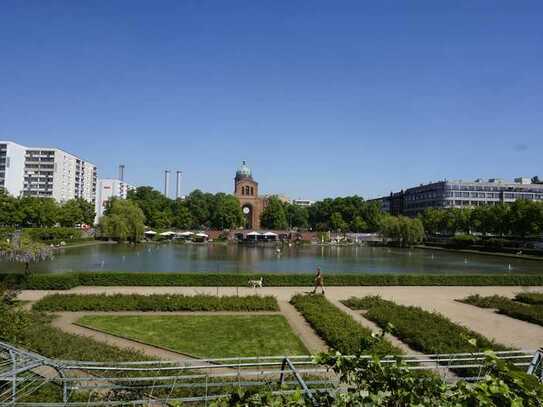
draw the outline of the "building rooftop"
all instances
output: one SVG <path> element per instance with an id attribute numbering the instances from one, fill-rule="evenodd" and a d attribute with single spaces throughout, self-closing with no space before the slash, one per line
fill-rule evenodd
<path id="1" fill-rule="evenodd" d="M 236 177 L 251 177 L 252 175 L 251 169 L 250 168 L 247 164 L 245 160 L 243 160 L 241 165 L 236 172 Z"/>

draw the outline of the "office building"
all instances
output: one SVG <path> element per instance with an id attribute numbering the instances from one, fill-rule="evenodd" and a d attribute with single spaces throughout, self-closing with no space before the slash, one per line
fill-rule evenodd
<path id="1" fill-rule="evenodd" d="M 27 147 L 8 141 L 0 141 L 0 186 L 11 195 L 16 197 L 23 196 L 46 197 L 52 198 L 61 203 L 76 198 L 82 198 L 90 202 L 95 202 L 96 184 L 96 166 L 74 155 L 56 148 L 38 147 Z"/>
<path id="2" fill-rule="evenodd" d="M 511 203 L 519 199 L 543 201 L 543 184 L 532 184 L 529 178 L 516 178 L 513 182 L 500 179 L 478 179 L 474 181 L 440 181 L 422 185 L 404 190 L 385 197 L 372 200 L 380 203 L 383 211 L 396 215 L 402 214 L 409 216 L 414 216 L 428 208 L 471 208 L 483 205 L 494 205 L 502 203 Z"/>

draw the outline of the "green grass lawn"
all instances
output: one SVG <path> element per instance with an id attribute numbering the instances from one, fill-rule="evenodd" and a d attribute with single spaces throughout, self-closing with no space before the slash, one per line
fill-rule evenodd
<path id="1" fill-rule="evenodd" d="M 245 356 L 304 355 L 309 353 L 301 341 L 291 330 L 285 318 L 281 315 L 225 316 L 221 315 L 213 316 L 190 315 L 186 316 L 85 316 L 78 320 L 78 324 L 123 337 L 140 341 L 195 356 L 207 358 L 215 358 Z"/>

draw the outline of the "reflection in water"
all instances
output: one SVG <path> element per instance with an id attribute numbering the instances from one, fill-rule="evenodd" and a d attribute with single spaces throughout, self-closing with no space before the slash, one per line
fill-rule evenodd
<path id="1" fill-rule="evenodd" d="M 135 245 L 103 245 L 66 249 L 52 260 L 33 265 L 33 272 L 80 271 L 187 272 L 213 272 L 312 273 L 318 264 L 324 272 L 361 273 L 443 273 L 450 274 L 473 273 L 536 273 L 542 271 L 543 262 L 522 260 L 494 256 L 457 254 L 449 252 L 387 248 L 324 246 L 283 247 L 279 253 L 275 247 L 252 247 L 216 244 L 202 245 L 191 244 Z M 23 270 L 23 265 L 1 262 L 0 272 Z"/>

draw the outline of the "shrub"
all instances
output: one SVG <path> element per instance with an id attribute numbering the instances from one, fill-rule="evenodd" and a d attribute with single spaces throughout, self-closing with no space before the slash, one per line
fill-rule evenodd
<path id="1" fill-rule="evenodd" d="M 187 296 L 183 295 L 126 295 L 122 294 L 106 295 L 102 294 L 94 295 L 62 294 L 53 294 L 45 297 L 33 305 L 33 310 L 44 311 L 277 311 L 279 307 L 274 296 L 247 296 L 243 297 L 231 296 L 225 296 L 221 297 L 204 295 Z"/>
<path id="2" fill-rule="evenodd" d="M 82 233 L 80 229 L 73 228 L 67 227 L 46 227 L 44 228 L 30 228 L 24 229 L 24 234 L 33 240 L 48 244 L 59 244 L 61 241 L 70 242 L 76 241 L 82 239 Z"/>
<path id="3" fill-rule="evenodd" d="M 343 303 L 358 310 L 358 305 L 369 307 L 365 317 L 375 322 L 383 329 L 392 324 L 392 333 L 411 347 L 412 349 L 426 353 L 444 353 L 473 352 L 481 349 L 506 350 L 504 346 L 497 344 L 481 335 L 451 321 L 447 318 L 440 314 L 426 311 L 418 307 L 399 305 L 393 302 L 374 297 L 368 297 L 360 299 L 353 298 Z M 476 339 L 476 344 L 470 343 L 470 339 Z"/>
<path id="4" fill-rule="evenodd" d="M 103 361 L 128 361 L 151 360 L 142 353 L 134 350 L 122 349 L 109 345 L 98 342 L 86 337 L 66 333 L 50 325 L 51 317 L 37 313 L 30 313 L 26 312 L 27 317 L 31 319 L 31 323 L 19 332 L 17 340 L 14 344 L 48 357 L 66 360 Z"/>
<path id="5" fill-rule="evenodd" d="M 301 312 L 304 317 L 328 345 L 344 354 L 353 354 L 358 352 L 372 337 L 372 332 L 361 325 L 350 316 L 336 307 L 331 303 L 322 295 L 304 295 L 298 294 L 291 299 L 291 303 Z M 380 343 L 379 352 L 383 354 L 399 354 L 402 352 L 386 341 Z"/>
<path id="6" fill-rule="evenodd" d="M 500 306 L 497 312 L 517 319 L 543 326 L 543 305 L 528 305 L 512 302 L 510 303 L 512 304 Z"/>
<path id="7" fill-rule="evenodd" d="M 479 294 L 475 294 L 467 297 L 462 300 L 457 300 L 467 304 L 474 305 L 481 308 L 493 308 L 497 309 L 504 304 L 512 302 L 509 298 L 502 296 L 497 295 L 489 296 L 480 296 Z"/>
<path id="8" fill-rule="evenodd" d="M 145 272 L 141 273 L 121 272 L 67 272 L 68 273 L 33 274 L 26 282 L 21 274 L 9 273 L 0 274 L 0 281 L 7 281 L 16 283 L 18 287 L 30 289 L 68 289 L 78 286 L 190 286 L 225 287 L 246 287 L 249 279 L 264 277 L 264 286 L 313 286 L 313 274 L 260 274 L 200 273 L 163 273 Z M 503 286 L 543 286 L 543 275 L 460 275 L 370 274 L 325 274 L 325 283 L 329 286 Z"/>
<path id="9" fill-rule="evenodd" d="M 496 312 L 514 318 L 543 326 L 543 305 L 536 302 L 533 305 L 517 302 L 505 297 L 497 296 L 484 297 L 477 295 L 473 295 L 458 301 L 483 308 L 496 308 Z M 531 295 L 526 293 L 516 295 L 515 299 L 521 299 L 526 301 L 538 301 L 540 297 L 538 294 Z"/>
<path id="10" fill-rule="evenodd" d="M 453 247 L 458 248 L 466 248 L 472 246 L 477 240 L 477 238 L 471 235 L 455 235 L 450 241 L 450 243 Z"/>
<path id="11" fill-rule="evenodd" d="M 515 300 L 523 303 L 537 305 L 543 305 L 543 293 L 520 293 L 516 295 Z"/>

